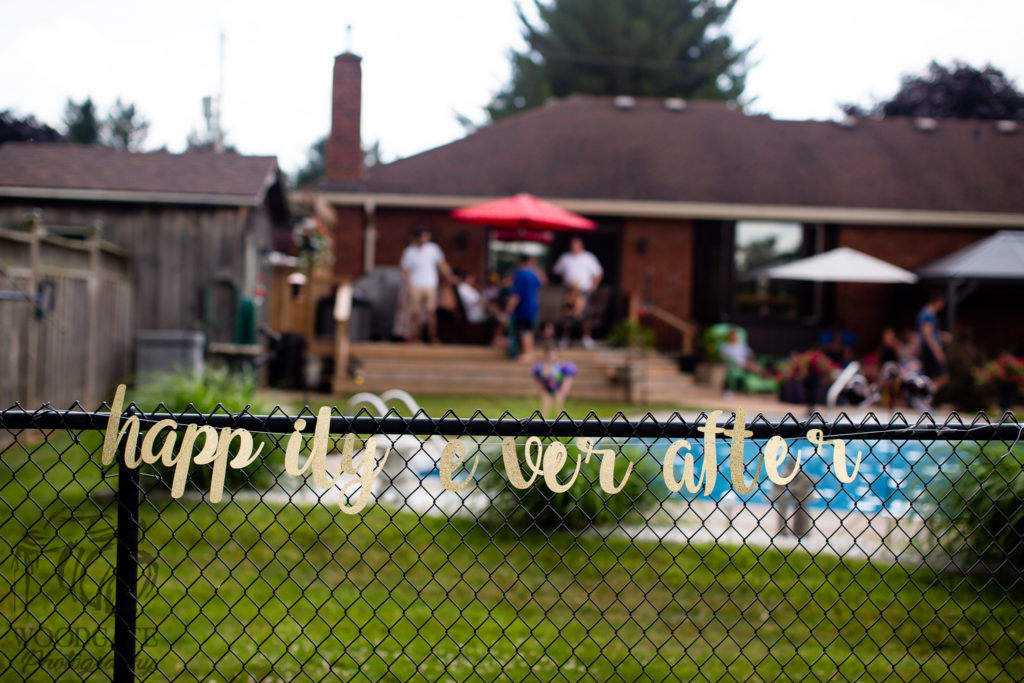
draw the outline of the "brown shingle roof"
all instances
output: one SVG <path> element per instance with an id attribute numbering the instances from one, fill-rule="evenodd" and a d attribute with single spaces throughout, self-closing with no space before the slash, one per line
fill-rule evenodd
<path id="1" fill-rule="evenodd" d="M 15 194 L 23 188 L 31 188 L 35 197 L 50 191 L 108 192 L 129 199 L 131 192 L 172 196 L 194 196 L 201 204 L 208 200 L 237 201 L 247 198 L 257 203 L 277 176 L 276 157 L 245 156 L 234 153 L 215 154 L 209 151 L 193 151 L 182 154 L 174 154 L 164 151 L 145 153 L 134 153 L 91 146 L 35 143 L 11 143 L 0 146 L 0 189 L 5 194 Z"/>
<path id="2" fill-rule="evenodd" d="M 1000 133 L 993 122 L 942 120 L 932 132 L 919 131 L 913 120 L 859 120 L 852 128 L 829 122 L 774 120 L 765 116 L 748 116 L 717 103 L 692 102 L 682 111 L 668 110 L 662 100 L 638 99 L 631 110 L 613 107 L 611 98 L 574 96 L 502 121 L 452 143 L 397 162 L 373 168 L 362 185 L 328 184 L 321 189 L 465 196 L 494 196 L 528 192 L 542 197 L 793 206 L 1024 213 L 1024 132 Z"/>

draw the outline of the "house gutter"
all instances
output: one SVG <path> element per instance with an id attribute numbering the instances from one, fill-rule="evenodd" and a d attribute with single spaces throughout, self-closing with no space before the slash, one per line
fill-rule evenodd
<path id="1" fill-rule="evenodd" d="M 824 207 L 691 202 L 645 201 L 558 198 L 544 198 L 561 208 L 587 215 L 620 216 L 669 219 L 710 219 L 783 221 L 881 225 L 913 225 L 933 227 L 1006 228 L 1024 228 L 1024 214 L 1009 213 L 861 208 L 855 207 Z M 328 203 L 339 206 L 373 206 L 377 208 L 418 208 L 446 210 L 500 198 L 496 196 L 462 195 L 422 195 L 391 193 L 328 192 L 317 193 Z M 292 202 L 307 202 L 311 196 L 308 192 L 294 192 L 289 196 Z"/>
<path id="2" fill-rule="evenodd" d="M 260 205 L 260 195 L 209 194 L 180 192 L 163 192 L 120 190 L 103 190 L 71 188 L 49 188 L 4 186 L 0 188 L 0 197 L 32 199 L 77 200 L 140 203 L 175 204 L 226 206 L 241 206 L 254 207 Z"/>

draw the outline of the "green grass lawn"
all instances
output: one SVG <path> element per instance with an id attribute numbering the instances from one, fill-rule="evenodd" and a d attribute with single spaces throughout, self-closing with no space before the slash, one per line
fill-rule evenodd
<path id="1" fill-rule="evenodd" d="M 539 401 L 536 397 L 524 396 L 469 396 L 419 395 L 414 398 L 429 417 L 438 418 L 451 411 L 458 417 L 468 419 L 478 411 L 488 418 L 498 418 L 508 410 L 514 417 L 525 418 L 539 410 Z M 617 413 L 631 416 L 660 411 L 696 411 L 696 408 L 669 403 L 658 402 L 641 404 L 590 399 L 570 398 L 566 401 L 565 412 L 575 419 L 584 419 L 592 410 L 599 418 L 610 419 Z M 310 394 L 309 405 L 314 411 L 322 405 L 338 406 L 339 410 L 344 409 L 347 398 L 328 398 Z M 292 401 L 292 409 L 300 409 L 305 403 Z M 394 404 L 401 414 L 408 414 L 404 407 Z"/>
<path id="2" fill-rule="evenodd" d="M 236 501 L 214 506 L 197 500 L 154 497 L 143 502 L 140 666 L 156 668 L 151 677 L 221 680 L 360 679 L 375 680 L 550 680 L 558 674 L 568 680 L 735 678 L 890 678 L 1007 678 L 1024 668 L 1022 604 L 982 582 L 934 572 L 790 552 L 716 546 L 666 545 L 567 533 L 518 537 L 513 528 L 485 528 L 467 520 L 418 517 L 376 506 L 359 516 L 345 516 L 333 508 Z M 117 478 L 101 479 L 94 433 L 78 446 L 60 434 L 29 452 L 17 445 L 0 451 L 0 536 L 4 545 L 3 625 L 0 629 L 0 680 L 18 680 L 35 661 L 79 657 L 66 680 L 110 677 L 103 658 L 114 625 L 101 593 L 110 585 L 114 550 L 110 537 L 116 511 L 111 499 L 94 492 L 111 490 Z M 45 548 L 26 572 L 25 547 Z M 72 548 L 71 562 L 49 547 Z"/>

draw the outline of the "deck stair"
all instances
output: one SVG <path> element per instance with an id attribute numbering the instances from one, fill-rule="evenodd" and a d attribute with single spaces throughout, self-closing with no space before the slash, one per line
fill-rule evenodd
<path id="1" fill-rule="evenodd" d="M 339 393 L 362 391 L 378 392 L 393 388 L 400 388 L 413 393 L 459 395 L 532 395 L 538 391 L 532 376 L 532 365 L 511 360 L 498 349 L 483 346 L 410 344 L 370 342 L 351 344 L 351 358 L 358 361 L 362 383 L 349 378 L 334 388 Z M 675 361 L 655 352 L 628 351 L 621 349 L 598 348 L 593 350 L 571 349 L 560 352 L 560 358 L 574 362 L 579 370 L 572 392 L 574 397 L 637 402 L 683 402 L 694 393 L 693 377 L 680 372 Z"/>

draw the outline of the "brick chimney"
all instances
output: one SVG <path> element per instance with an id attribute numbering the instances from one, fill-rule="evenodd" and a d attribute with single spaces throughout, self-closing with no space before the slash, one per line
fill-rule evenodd
<path id="1" fill-rule="evenodd" d="M 331 129 L 326 148 L 326 166 L 325 173 L 327 181 L 359 180 L 363 175 L 363 156 L 361 146 L 360 126 L 361 110 L 361 57 L 346 51 L 335 58 L 333 78 L 332 112 Z"/>

